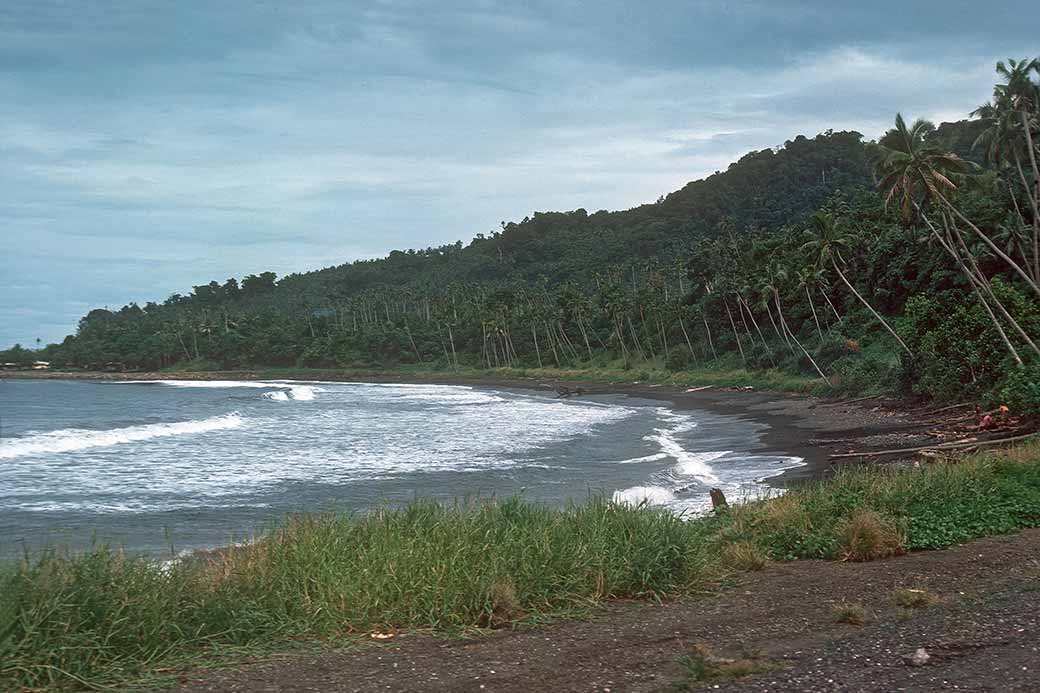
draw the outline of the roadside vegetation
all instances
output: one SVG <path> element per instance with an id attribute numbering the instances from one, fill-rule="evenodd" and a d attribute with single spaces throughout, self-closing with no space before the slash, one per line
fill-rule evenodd
<path id="1" fill-rule="evenodd" d="M 993 97 L 963 121 L 939 125 L 896 117 L 894 127 L 873 142 L 854 132 L 829 132 L 744 156 L 730 168 L 638 208 L 622 212 L 539 213 L 470 242 L 405 252 L 278 279 L 271 271 L 202 285 L 158 303 L 89 312 L 66 341 L 34 352 L 19 347 L 0 354 L 0 360 L 16 363 L 42 357 L 58 368 L 220 370 L 273 367 L 373 371 L 408 369 L 445 374 L 498 369 L 625 373 L 627 379 L 688 379 L 689 384 L 754 384 L 849 393 L 895 392 L 945 401 L 1009 406 L 1013 414 L 1040 415 L 1040 62 L 1028 59 L 998 63 Z"/>
<path id="2" fill-rule="evenodd" d="M 766 562 L 799 559 L 868 560 L 920 549 L 937 549 L 978 537 L 1040 526 L 1040 443 L 920 468 L 861 467 L 844 470 L 834 478 L 801 486 L 782 496 L 724 508 L 700 518 L 679 518 L 654 508 L 619 505 L 598 497 L 566 508 L 545 507 L 518 499 L 486 499 L 447 505 L 419 502 L 400 509 L 380 508 L 358 516 L 329 514 L 289 517 L 251 544 L 163 565 L 104 546 L 71 556 L 55 550 L 0 567 L 0 689 L 102 687 L 204 661 L 213 662 L 245 649 L 288 647 L 301 642 L 335 645 L 413 629 L 458 634 L 581 613 L 611 598 L 657 600 L 715 590 L 742 572 L 761 569 Z"/>

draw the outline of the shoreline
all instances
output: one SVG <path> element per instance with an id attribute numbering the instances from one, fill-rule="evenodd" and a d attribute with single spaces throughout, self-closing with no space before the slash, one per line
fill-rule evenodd
<path id="1" fill-rule="evenodd" d="M 323 370 L 311 374 L 294 372 L 292 378 L 269 377 L 258 371 L 147 372 L 141 373 L 21 371 L 0 372 L 0 379 L 53 380 L 260 380 L 265 381 L 406 383 L 490 387 L 507 387 L 541 390 L 559 387 L 580 388 L 583 395 L 616 394 L 664 402 L 677 411 L 701 410 L 724 415 L 741 417 L 768 427 L 759 434 L 761 446 L 756 452 L 800 457 L 803 463 L 762 480 L 773 487 L 829 476 L 841 464 L 830 458 L 830 454 L 847 452 L 850 446 L 866 452 L 889 444 L 895 439 L 906 441 L 906 431 L 916 427 L 912 414 L 898 403 L 893 407 L 880 397 L 856 401 L 835 401 L 807 394 L 709 386 L 695 388 L 640 382 L 607 382 L 548 377 L 503 377 L 493 373 L 485 377 L 455 376 L 451 374 L 387 373 L 358 374 Z"/>

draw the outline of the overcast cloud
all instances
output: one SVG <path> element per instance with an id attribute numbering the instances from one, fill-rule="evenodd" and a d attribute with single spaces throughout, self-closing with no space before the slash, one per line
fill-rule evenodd
<path id="1" fill-rule="evenodd" d="M 898 111 L 939 121 L 959 119 L 990 95 L 996 59 L 1038 54 L 1036 0 L 1004 2 L 651 2 L 298 2 L 5 2 L 0 6 L 0 346 L 61 340 L 89 308 L 157 300 L 207 281 L 269 270 L 281 275 L 381 255 L 394 248 L 425 247 L 469 238 L 537 210 L 620 209 L 644 203 L 725 166 L 749 150 L 779 145 L 796 135 L 851 128 L 875 138 Z"/>

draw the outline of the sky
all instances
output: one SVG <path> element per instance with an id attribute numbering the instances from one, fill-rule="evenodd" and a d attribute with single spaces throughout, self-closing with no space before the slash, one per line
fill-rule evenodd
<path id="1" fill-rule="evenodd" d="M 1040 8 L 1034 0 L 917 2 L 653 1 L 410 2 L 405 0 L 313 2 L 171 1 L 83 2 L 0 0 L 0 347 L 60 341 L 90 308 L 159 301 L 198 284 L 265 271 L 287 274 L 471 238 L 536 211 L 623 209 L 647 202 L 720 169 L 750 150 L 778 146 L 797 135 L 852 128 L 873 139 L 889 127 L 896 112 L 940 121 L 960 119 L 990 96 L 996 59 L 1037 55 Z"/>

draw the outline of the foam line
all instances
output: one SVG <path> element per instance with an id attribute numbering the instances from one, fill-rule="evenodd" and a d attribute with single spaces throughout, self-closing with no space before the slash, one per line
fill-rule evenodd
<path id="1" fill-rule="evenodd" d="M 242 425 L 244 420 L 236 411 L 228 414 L 200 420 L 172 423 L 148 424 L 108 430 L 64 429 L 31 436 L 0 441 L 0 459 L 11 459 L 29 455 L 67 452 L 97 447 L 104 447 L 162 437 L 194 434 L 236 428 Z"/>

